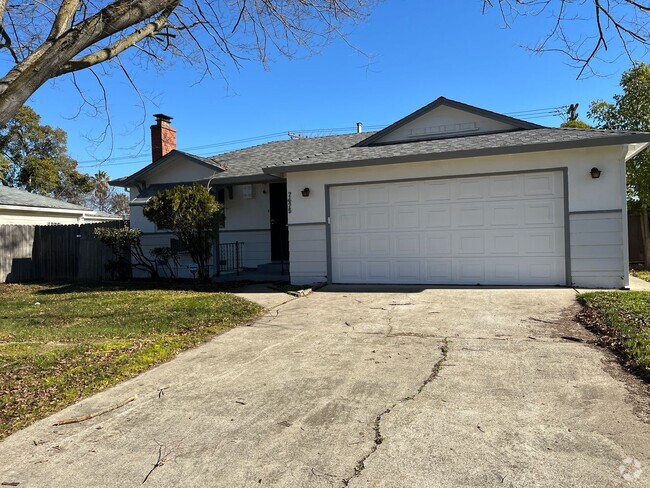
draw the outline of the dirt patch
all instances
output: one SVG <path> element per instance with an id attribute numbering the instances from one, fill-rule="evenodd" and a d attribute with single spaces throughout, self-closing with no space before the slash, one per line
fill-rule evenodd
<path id="1" fill-rule="evenodd" d="M 580 307 L 576 314 L 575 307 L 570 307 L 565 315 L 566 320 L 557 323 L 558 331 L 564 330 L 585 339 L 585 344 L 591 347 L 598 348 L 603 354 L 602 364 L 605 371 L 615 379 L 624 383 L 630 394 L 630 401 L 634 404 L 633 411 L 643 422 L 650 424 L 650 389 L 649 378 L 640 376 L 623 354 L 621 344 L 614 331 L 609 328 L 602 314 L 595 310 L 587 307 Z"/>

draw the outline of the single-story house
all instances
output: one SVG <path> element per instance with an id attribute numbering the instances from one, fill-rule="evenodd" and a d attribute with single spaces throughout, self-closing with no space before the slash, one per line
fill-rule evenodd
<path id="1" fill-rule="evenodd" d="M 39 225 L 62 224 L 75 224 L 94 223 L 115 220 L 121 220 L 121 217 L 104 212 L 91 209 L 52 198 L 32 193 L 21 189 L 0 185 L 0 225 Z"/>
<path id="2" fill-rule="evenodd" d="M 625 162 L 649 144 L 650 133 L 581 129 L 549 128 L 441 97 L 380 131 L 364 134 L 359 123 L 358 133 L 277 141 L 205 158 L 176 150 L 176 134 L 167 116 L 159 114 L 152 130 L 153 162 L 136 173 L 111 183 L 131 190 L 131 225 L 143 229 L 145 247 L 169 246 L 173 236 L 142 217 L 142 207 L 159 189 L 197 181 L 210 187 L 225 206 L 225 217 L 215 252 L 215 264 L 223 261 L 219 251 L 226 243 L 243 242 L 243 265 L 252 268 L 287 260 L 292 284 L 323 282 L 350 284 L 546 285 L 622 288 L 628 286 L 628 261 Z"/>

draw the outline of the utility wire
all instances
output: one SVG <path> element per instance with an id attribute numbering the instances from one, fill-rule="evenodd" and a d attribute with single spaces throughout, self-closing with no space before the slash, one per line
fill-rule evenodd
<path id="1" fill-rule="evenodd" d="M 201 151 L 194 153 L 199 156 L 213 156 L 219 153 L 218 148 L 224 148 L 229 146 L 266 141 L 283 137 L 289 137 L 289 133 L 298 134 L 319 134 L 328 135 L 339 133 L 349 133 L 355 131 L 357 127 L 339 127 L 335 128 L 311 129 L 278 132 L 204 145 L 181 148 L 178 150 L 186 152 Z M 146 162 L 150 159 L 148 155 L 128 155 L 109 158 L 103 161 L 91 160 L 79 161 L 77 166 L 88 168 L 110 166 L 117 166 L 137 164 Z M 568 106 L 563 106 L 551 107 L 510 112 L 503 114 L 505 115 L 528 119 L 534 119 L 558 116 L 565 112 Z M 387 123 L 382 125 L 365 125 L 364 129 L 372 132 L 387 127 Z M 212 151 L 205 152 L 206 149 L 217 149 L 216 153 Z"/>

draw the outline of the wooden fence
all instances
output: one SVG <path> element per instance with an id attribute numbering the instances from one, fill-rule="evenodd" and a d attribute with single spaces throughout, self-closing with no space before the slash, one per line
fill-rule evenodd
<path id="1" fill-rule="evenodd" d="M 78 225 L 0 225 L 0 282 L 63 281 L 95 282 L 111 279 L 111 274 L 105 271 L 105 264 L 114 257 L 111 249 L 95 238 L 93 233 L 95 228 L 100 227 L 108 228 L 121 227 L 129 224 L 123 221 L 114 221 L 110 222 Z"/>
<path id="2" fill-rule="evenodd" d="M 641 215 L 638 215 L 628 214 L 629 258 L 631 264 L 644 262 L 644 255 L 643 242 L 641 230 Z"/>

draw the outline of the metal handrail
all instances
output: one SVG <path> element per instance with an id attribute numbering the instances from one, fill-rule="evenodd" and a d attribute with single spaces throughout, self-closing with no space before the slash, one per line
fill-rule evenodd
<path id="1" fill-rule="evenodd" d="M 244 243 L 238 242 L 233 243 L 219 244 L 218 249 L 218 264 L 220 272 L 224 272 L 235 271 L 238 276 L 243 267 L 243 262 L 242 255 Z"/>

